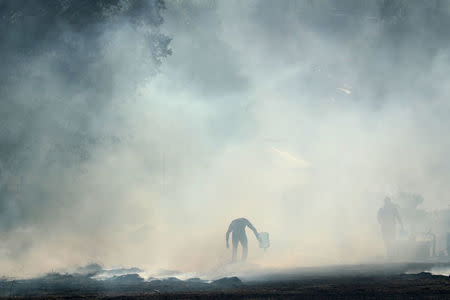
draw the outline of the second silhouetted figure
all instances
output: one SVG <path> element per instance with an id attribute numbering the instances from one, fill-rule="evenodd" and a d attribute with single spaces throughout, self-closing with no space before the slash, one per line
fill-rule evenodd
<path id="1" fill-rule="evenodd" d="M 226 245 L 229 249 L 229 236 L 232 232 L 232 261 L 234 262 L 236 261 L 237 249 L 239 243 L 241 243 L 242 251 L 242 261 L 246 261 L 248 250 L 248 243 L 246 234 L 245 229 L 248 226 L 254 233 L 256 238 L 259 240 L 259 235 L 255 227 L 245 218 L 239 218 L 234 220 L 230 223 L 229 227 L 226 233 Z"/>

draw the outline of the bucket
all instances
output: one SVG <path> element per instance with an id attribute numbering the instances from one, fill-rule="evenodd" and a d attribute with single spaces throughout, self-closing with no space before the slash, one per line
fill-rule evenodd
<path id="1" fill-rule="evenodd" d="M 269 235 L 269 233 L 265 232 L 260 232 L 259 235 L 259 247 L 262 248 L 266 249 L 269 248 L 270 244 Z"/>

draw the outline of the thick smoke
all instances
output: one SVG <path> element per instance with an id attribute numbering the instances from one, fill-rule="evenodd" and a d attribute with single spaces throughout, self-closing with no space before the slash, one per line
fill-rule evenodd
<path id="1" fill-rule="evenodd" d="M 20 266 L 26 272 L 58 267 L 74 258 L 74 262 L 84 259 L 98 260 L 98 251 L 105 252 L 110 244 L 109 231 L 114 235 L 117 231 L 111 224 L 120 224 L 119 216 L 121 196 L 111 188 L 118 185 L 120 174 L 124 171 L 110 163 L 108 169 L 96 170 L 99 165 L 107 166 L 101 159 L 108 160 L 119 147 L 135 136 L 126 126 L 127 112 L 125 108 L 135 102 L 136 88 L 155 74 L 163 59 L 170 54 L 169 44 L 170 38 L 157 31 L 163 20 L 161 14 L 165 4 L 159 1 L 21 1 L 1 1 L 2 14 L 1 51 L 3 59 L 1 82 L 2 105 L 1 112 L 1 158 L 2 192 L 1 199 L 2 269 L 15 273 Z M 118 174 L 114 180 L 106 179 L 106 172 Z"/>
<path id="2" fill-rule="evenodd" d="M 371 261 L 385 254 L 375 214 L 385 195 L 405 191 L 423 194 L 426 209 L 447 208 L 446 187 L 450 168 L 447 158 L 450 146 L 445 137 L 448 127 L 448 43 L 444 38 L 450 7 L 440 1 L 348 1 L 183 1 L 151 2 L 117 1 L 106 2 L 60 1 L 60 7 L 27 6 L 15 1 L 6 1 L 2 20 L 10 29 L 2 32 L 2 51 L 7 58 L 2 76 L 2 172 L 21 183 L 19 192 L 2 195 L 2 266 L 12 274 L 26 274 L 95 261 L 108 265 L 142 266 L 148 270 L 177 269 L 187 272 L 218 269 L 230 259 L 223 239 L 230 220 L 245 215 L 259 230 L 271 232 L 272 247 L 264 254 L 250 237 L 249 263 L 266 266 L 287 267 Z"/>

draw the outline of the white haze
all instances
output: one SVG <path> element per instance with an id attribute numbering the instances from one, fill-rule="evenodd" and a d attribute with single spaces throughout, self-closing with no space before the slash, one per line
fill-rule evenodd
<path id="1" fill-rule="evenodd" d="M 106 267 L 136 266 L 154 273 L 161 269 L 193 273 L 221 269 L 230 259 L 231 252 L 225 248 L 225 232 L 230 221 L 237 217 L 247 217 L 258 230 L 270 232 L 272 246 L 265 252 L 258 248 L 255 237 L 249 232 L 249 264 L 258 267 L 288 268 L 302 266 L 371 262 L 385 254 L 375 214 L 385 195 L 405 191 L 421 193 L 426 209 L 448 208 L 449 152 L 449 102 L 448 51 L 437 49 L 424 66 L 420 58 L 426 54 L 414 53 L 415 40 L 403 40 L 401 56 L 398 62 L 381 36 L 384 24 L 368 17 L 346 35 L 307 25 L 297 13 L 284 4 L 263 5 L 254 1 L 190 2 L 168 1 L 161 30 L 173 38 L 170 46 L 174 53 L 163 62 L 160 72 L 149 80 L 129 71 L 141 63 L 140 39 L 119 26 L 105 36 L 105 60 L 110 60 L 112 74 L 120 74 L 111 92 L 112 104 L 94 119 L 94 131 L 119 133 L 128 138 L 113 147 L 92 148 L 92 157 L 84 163 L 82 176 L 64 178 L 54 188 L 59 198 L 68 197 L 73 200 L 52 203 L 30 226 L 20 226 L 4 237 L 2 249 L 21 249 L 17 257 L 5 250 L 0 265 L 5 274 L 23 276 L 97 261 Z M 62 94 L 57 75 L 45 68 L 45 57 L 34 60 L 36 70 L 46 73 L 47 86 Z M 128 76 L 138 80 L 138 87 L 120 86 L 128 84 Z M 123 45 L 138 45 L 131 51 Z"/>

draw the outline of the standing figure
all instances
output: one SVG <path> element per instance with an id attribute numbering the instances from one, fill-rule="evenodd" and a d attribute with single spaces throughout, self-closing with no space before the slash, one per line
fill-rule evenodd
<path id="1" fill-rule="evenodd" d="M 245 218 L 239 218 L 234 220 L 230 223 L 229 227 L 226 233 L 226 247 L 229 248 L 229 236 L 232 232 L 232 262 L 236 262 L 237 248 L 240 242 L 242 249 L 242 261 L 246 260 L 248 252 L 248 243 L 246 234 L 245 229 L 248 226 L 254 233 L 259 242 L 259 235 L 257 231 L 253 225 Z"/>
<path id="2" fill-rule="evenodd" d="M 396 225 L 400 224 L 401 228 L 403 228 L 402 220 L 401 219 L 396 206 L 394 205 L 389 197 L 385 197 L 384 202 L 384 206 L 378 210 L 378 222 L 380 223 L 382 236 L 384 241 L 388 257 L 393 257 L 395 253 L 396 231 Z"/>

